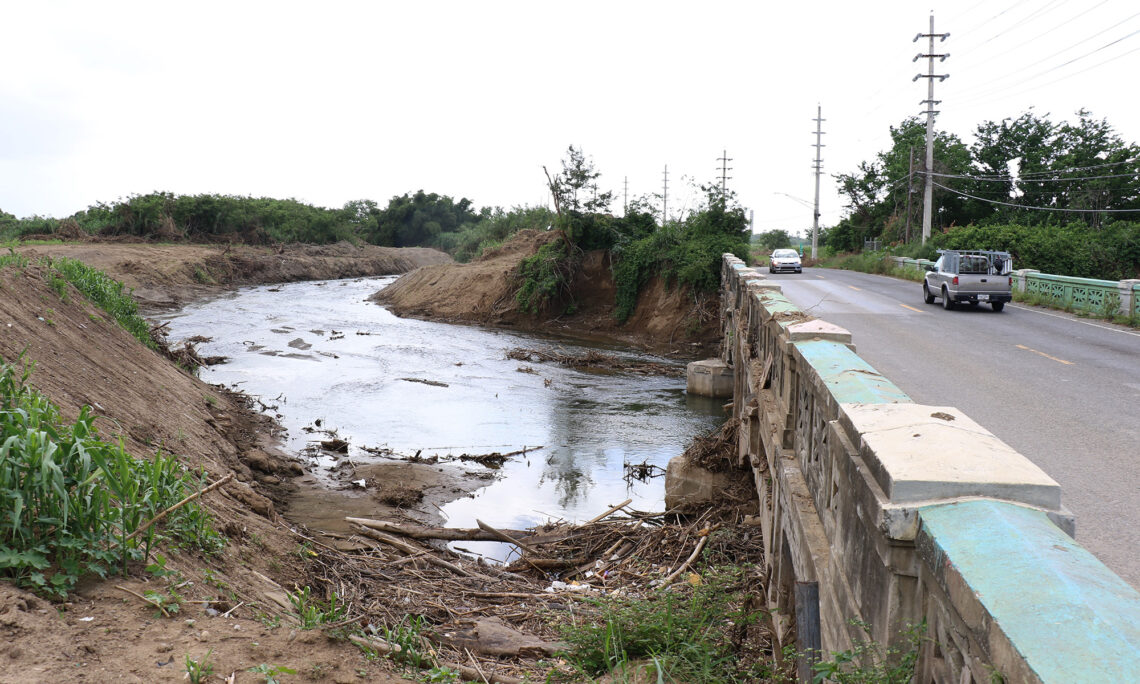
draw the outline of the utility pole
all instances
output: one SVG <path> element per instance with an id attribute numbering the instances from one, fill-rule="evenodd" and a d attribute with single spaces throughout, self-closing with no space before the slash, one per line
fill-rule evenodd
<path id="1" fill-rule="evenodd" d="M 905 235 L 904 244 L 909 244 L 910 240 L 911 214 L 911 205 L 913 189 L 914 150 L 913 146 L 909 146 L 908 184 L 906 210 Z"/>
<path id="2" fill-rule="evenodd" d="M 819 223 L 820 212 L 819 206 L 820 179 L 822 167 L 821 149 L 824 146 L 821 141 L 821 137 L 824 133 L 821 128 L 822 122 L 821 106 L 817 104 L 817 115 L 815 119 L 817 126 L 815 133 L 816 139 L 814 146 L 816 150 L 816 157 L 814 162 L 815 182 L 811 258 L 817 259 Z"/>
<path id="3" fill-rule="evenodd" d="M 722 157 L 717 160 L 721 162 L 721 184 L 722 198 L 726 198 L 726 181 L 732 177 L 727 177 L 727 171 L 732 170 L 732 167 L 727 167 L 727 163 L 734 160 L 727 157 L 727 150 L 722 150 Z"/>
<path id="4" fill-rule="evenodd" d="M 664 168 L 663 177 L 663 197 L 662 220 L 662 227 L 664 227 L 667 219 L 667 208 L 668 186 L 668 167 L 666 163 Z"/>
<path id="5" fill-rule="evenodd" d="M 926 78 L 928 83 L 928 97 L 919 104 L 927 104 L 926 115 L 926 145 L 925 182 L 922 244 L 931 236 L 933 172 L 933 127 L 934 117 L 939 113 L 933 107 L 941 102 L 934 99 L 934 80 L 943 81 L 950 76 L 946 74 L 936 75 L 934 71 L 934 59 L 938 58 L 943 63 L 950 53 L 934 54 L 934 38 L 939 38 L 941 43 L 949 37 L 949 33 L 937 34 L 934 30 L 934 17 L 931 13 L 929 21 L 929 33 L 916 35 L 913 43 L 924 37 L 929 39 L 928 53 L 918 53 L 912 62 L 925 57 L 928 61 L 928 74 L 916 74 L 912 81 L 916 81 L 920 78 Z"/>
<path id="6" fill-rule="evenodd" d="M 628 176 L 625 175 L 623 185 L 623 216 L 628 215 Z"/>

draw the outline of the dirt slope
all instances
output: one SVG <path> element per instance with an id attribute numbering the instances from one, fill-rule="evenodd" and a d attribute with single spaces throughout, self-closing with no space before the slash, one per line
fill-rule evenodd
<path id="1" fill-rule="evenodd" d="M 393 248 L 343 243 L 332 245 L 291 245 L 276 247 L 256 247 L 241 245 L 156 244 L 90 241 L 56 245 L 39 245 L 22 248 L 20 252 L 32 258 L 43 256 L 75 258 L 103 271 L 134 289 L 134 295 L 144 307 L 174 307 L 224 288 L 254 284 L 395 274 L 407 272 L 424 265 L 451 263 L 451 258 L 443 252 L 425 248 Z"/>
<path id="2" fill-rule="evenodd" d="M 301 466 L 276 454 L 259 440 L 272 430 L 242 406 L 242 402 L 188 375 L 132 338 L 71 288 L 64 299 L 47 284 L 42 266 L 0 268 L 0 356 L 7 362 L 22 358 L 37 365 L 30 381 L 60 406 L 66 418 L 73 419 L 82 405 L 93 406 L 101 436 L 121 440 L 134 456 L 147 459 L 158 449 L 178 455 L 182 462 L 207 469 L 210 482 L 232 472 L 236 479 L 204 498 L 229 544 L 214 558 L 164 547 L 171 568 L 189 582 L 178 590 L 188 601 L 174 617 L 156 617 L 156 610 L 126 591 L 164 590 L 167 584 L 135 567 L 129 576 L 88 582 L 65 603 L 55 605 L 0 581 L 0 682 L 183 682 L 185 658 L 203 659 L 209 650 L 217 674 L 238 673 L 236 681 L 264 681 L 245 671 L 260 665 L 290 667 L 311 681 L 403 681 L 388 675 L 388 661 L 368 662 L 355 647 L 327 639 L 320 631 L 299 631 L 284 591 L 319 583 L 320 555 L 296 553 L 304 538 L 291 530 L 276 506 L 288 492 L 282 482 L 300 473 Z M 103 264 L 137 263 L 138 284 L 144 288 L 164 279 L 176 288 L 189 264 L 211 264 L 219 249 L 132 247 L 98 252 Z M 321 255 L 309 254 L 299 261 L 284 259 L 260 272 L 299 274 L 309 266 L 327 278 L 335 273 L 320 270 Z M 49 249 L 53 253 L 84 257 L 66 245 Z"/>
<path id="3" fill-rule="evenodd" d="M 558 238 L 554 232 L 522 231 L 503 246 L 468 264 L 440 264 L 425 266 L 407 274 L 373 297 L 398 315 L 454 322 L 504 326 L 598 341 L 627 344 L 666 354 L 691 357 L 713 354 L 719 341 L 716 298 L 705 296 L 695 297 L 685 289 L 667 287 L 663 279 L 655 276 L 642 290 L 634 315 L 622 325 L 613 318 L 615 289 L 608 254 L 601 250 L 584 253 L 581 271 L 571 286 L 576 308 L 574 313 L 544 312 L 534 316 L 520 311 L 514 297 L 518 284 L 513 275 L 522 259 L 534 254 L 542 245 Z"/>

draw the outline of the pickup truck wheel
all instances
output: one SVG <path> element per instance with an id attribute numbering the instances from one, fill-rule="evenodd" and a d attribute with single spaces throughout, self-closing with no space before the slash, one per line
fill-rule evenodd
<path id="1" fill-rule="evenodd" d="M 999 312 L 1003 311 L 1005 303 L 1003 302 L 994 302 L 991 304 L 994 312 Z"/>
<path id="2" fill-rule="evenodd" d="M 942 304 L 944 309 L 951 310 L 955 308 L 955 303 L 951 298 L 946 287 L 943 287 L 941 290 Z"/>
<path id="3" fill-rule="evenodd" d="M 930 292 L 928 286 L 924 281 L 923 288 L 923 295 L 925 303 L 929 305 L 935 303 L 935 296 Z"/>

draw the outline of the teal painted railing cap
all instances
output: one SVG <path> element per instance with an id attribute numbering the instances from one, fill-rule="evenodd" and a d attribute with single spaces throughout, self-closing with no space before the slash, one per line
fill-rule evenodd
<path id="1" fill-rule="evenodd" d="M 880 404 L 885 403 L 910 403 L 912 399 L 843 343 L 829 340 L 807 340 L 793 343 L 805 361 L 813 368 L 838 403 Z"/>
<path id="2" fill-rule="evenodd" d="M 994 622 L 990 629 L 998 628 L 1042 682 L 1067 684 L 1133 681 L 1140 677 L 1140 594 L 1056 526 L 1041 511 L 992 500 L 976 500 L 923 508 L 920 512 L 921 524 L 919 547 L 929 549 L 933 556 L 926 561 L 942 576 L 955 572 Z"/>

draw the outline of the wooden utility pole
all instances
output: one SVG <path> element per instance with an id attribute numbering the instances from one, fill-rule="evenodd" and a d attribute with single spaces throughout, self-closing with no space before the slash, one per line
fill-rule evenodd
<path id="1" fill-rule="evenodd" d="M 824 133 L 821 128 L 822 122 L 821 106 L 817 104 L 817 115 L 815 119 L 817 126 L 815 133 L 816 139 L 814 146 L 816 150 L 816 157 L 814 162 L 815 182 L 811 258 L 817 259 L 819 223 L 820 212 L 819 207 L 820 178 L 822 167 L 821 149 L 824 146 L 821 141 L 821 137 Z"/>
<path id="2" fill-rule="evenodd" d="M 928 97 L 919 104 L 926 104 L 926 145 L 925 182 L 922 244 L 931 236 L 932 209 L 933 167 L 934 118 L 939 112 L 933 107 L 941 102 L 934 99 L 934 80 L 943 81 L 950 76 L 946 74 L 936 75 L 934 71 L 934 59 L 939 58 L 940 63 L 949 57 L 948 53 L 934 54 L 934 38 L 938 37 L 940 41 L 945 41 L 949 33 L 938 34 L 934 32 L 934 17 L 931 13 L 929 23 L 929 33 L 916 35 L 913 43 L 924 37 L 930 41 L 927 54 L 920 53 L 911 61 L 915 62 L 922 57 L 928 60 L 928 74 L 916 74 L 912 81 L 916 81 L 920 78 L 926 78 L 928 83 Z"/>

